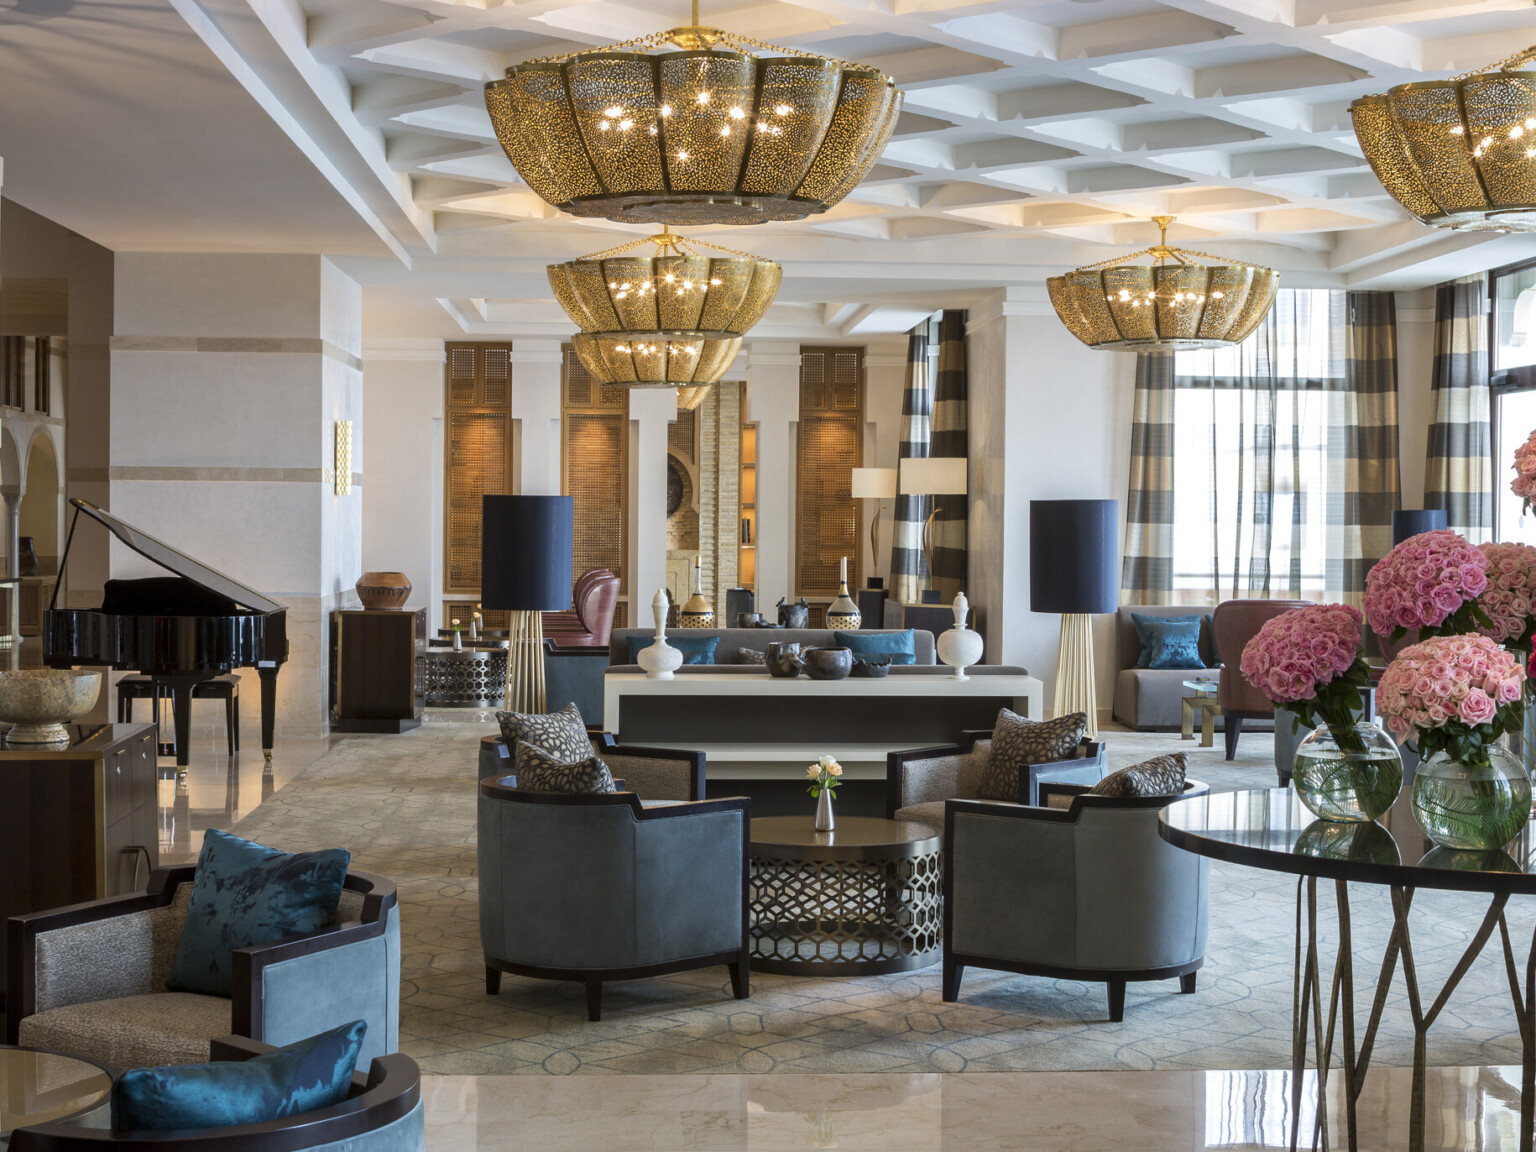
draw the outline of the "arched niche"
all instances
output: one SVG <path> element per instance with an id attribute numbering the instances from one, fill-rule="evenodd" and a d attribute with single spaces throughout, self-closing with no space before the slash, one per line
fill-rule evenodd
<path id="1" fill-rule="evenodd" d="M 38 428 L 29 446 L 25 467 L 25 481 L 18 519 L 18 535 L 31 537 L 41 573 L 50 574 L 56 571 L 59 558 L 62 484 L 54 442 L 46 429 Z"/>

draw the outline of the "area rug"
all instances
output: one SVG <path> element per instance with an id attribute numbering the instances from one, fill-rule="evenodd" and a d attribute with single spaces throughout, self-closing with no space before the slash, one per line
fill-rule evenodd
<path id="1" fill-rule="evenodd" d="M 1289 1065 L 1296 881 L 1252 869 L 1213 865 L 1210 943 L 1195 995 L 1180 995 L 1176 980 L 1129 985 L 1124 1022 L 1108 1023 L 1104 987 L 970 969 L 957 1004 L 940 1000 L 940 967 L 894 976 L 845 979 L 753 975 L 750 1000 L 733 1000 L 724 968 L 605 986 L 603 1021 L 587 1022 L 581 986 L 506 976 L 499 997 L 486 996 L 478 937 L 475 845 L 476 755 L 483 724 L 431 723 L 404 735 L 348 737 L 234 827 L 238 834 L 293 851 L 344 845 L 358 868 L 391 878 L 399 887 L 403 926 L 402 1048 L 432 1074 L 913 1072 L 1275 1068 Z M 1430 1062 L 1437 1065 L 1517 1064 L 1521 1057 L 1501 961 L 1495 951 L 1477 961 L 1431 1034 Z M 1237 762 L 1172 736 L 1109 731 L 1105 736 L 1115 765 L 1179 747 L 1191 752 L 1191 773 L 1220 789 L 1274 785 L 1271 737 L 1245 734 Z M 1426 990 L 1450 971 L 1482 914 L 1480 898 L 1422 890 L 1414 904 L 1415 954 Z M 1364 1004 L 1391 923 L 1387 897 L 1382 889 L 1357 885 L 1353 897 L 1356 970 Z M 1398 982 L 1373 1059 L 1388 1065 L 1412 1062 L 1406 996 Z M 1514 938 L 1530 938 L 1533 909 L 1516 900 L 1511 906 Z"/>

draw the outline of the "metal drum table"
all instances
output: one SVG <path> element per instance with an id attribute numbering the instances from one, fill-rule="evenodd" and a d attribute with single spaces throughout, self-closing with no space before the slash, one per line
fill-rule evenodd
<path id="1" fill-rule="evenodd" d="M 427 706 L 482 708 L 502 707 L 505 695 L 508 651 L 504 646 L 457 649 L 430 647 L 418 657 L 419 678 L 424 688 L 424 701 Z"/>
<path id="2" fill-rule="evenodd" d="M 1428 1032 L 1474 960 L 1497 934 L 1507 971 L 1522 1048 L 1519 1150 L 1532 1152 L 1536 1123 L 1536 938 L 1526 949 L 1513 939 L 1504 911 L 1511 895 L 1536 896 L 1536 839 L 1530 823 L 1506 848 L 1489 852 L 1454 851 L 1433 845 L 1415 822 L 1406 791 L 1378 823 L 1339 823 L 1316 820 L 1289 788 L 1220 793 L 1174 802 L 1159 815 L 1160 836 L 1179 848 L 1214 859 L 1298 876 L 1291 1117 L 1300 1115 L 1303 1072 L 1311 1043 L 1318 1079 L 1316 1120 L 1310 1133 L 1292 1131 L 1290 1148 L 1326 1143 L 1329 1070 L 1336 1063 L 1343 1077 L 1341 1129 L 1352 1152 L 1360 1146 L 1356 1112 L 1389 991 L 1400 964 L 1407 989 L 1415 1041 L 1408 1152 L 1425 1152 L 1427 1048 Z M 1488 896 L 1482 922 L 1443 987 L 1431 998 L 1421 995 L 1409 919 L 1415 893 L 1420 887 Z M 1376 885 L 1388 890 L 1394 922 L 1363 1031 L 1357 1033 L 1349 883 Z M 1318 880 L 1333 880 L 1338 946 L 1331 973 L 1324 977 L 1320 961 Z M 1335 1036 L 1343 1049 L 1334 1054 Z"/>
<path id="3" fill-rule="evenodd" d="M 0 1046 L 0 1150 L 8 1145 L 10 1132 L 18 1128 L 47 1123 L 82 1120 L 93 1113 L 107 1108 L 113 1081 L 113 1075 L 103 1066 L 83 1058 L 23 1047 Z"/>
<path id="4" fill-rule="evenodd" d="M 756 970 L 786 975 L 857 976 L 891 973 L 926 967 L 939 961 L 942 949 L 942 836 L 934 828 L 921 823 L 873 818 L 840 818 L 833 832 L 816 832 L 812 816 L 772 817 L 751 820 L 750 966 Z"/>

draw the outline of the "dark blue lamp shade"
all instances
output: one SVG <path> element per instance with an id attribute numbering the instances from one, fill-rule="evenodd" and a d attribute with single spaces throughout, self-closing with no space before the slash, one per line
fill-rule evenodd
<path id="1" fill-rule="evenodd" d="M 1030 608 L 1034 612 L 1068 614 L 1110 613 L 1117 610 L 1119 589 L 1118 500 L 1031 500 L 1030 505 Z"/>
<path id="2" fill-rule="evenodd" d="M 565 496 L 489 495 L 482 497 L 482 569 L 480 602 L 485 609 L 524 611 L 561 611 L 572 607 L 574 498 Z"/>
<path id="3" fill-rule="evenodd" d="M 1393 511 L 1392 516 L 1392 539 L 1394 547 L 1415 535 L 1448 527 L 1448 515 L 1445 509 L 1409 509 Z"/>

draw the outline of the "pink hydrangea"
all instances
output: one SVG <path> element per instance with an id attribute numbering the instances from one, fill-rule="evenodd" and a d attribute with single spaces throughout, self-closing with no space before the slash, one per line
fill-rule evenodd
<path id="1" fill-rule="evenodd" d="M 1516 475 L 1510 485 L 1511 491 L 1522 498 L 1528 507 L 1536 490 L 1536 431 L 1533 431 L 1526 441 L 1515 450 L 1513 464 Z"/>
<path id="2" fill-rule="evenodd" d="M 1536 621 L 1536 547 L 1517 543 L 1486 543 L 1479 546 L 1487 561 L 1487 588 L 1477 602 L 1492 626 L 1477 625 L 1477 631 L 1500 643 L 1524 638 Z"/>
<path id="3" fill-rule="evenodd" d="M 1487 587 L 1487 559 L 1481 551 L 1452 530 L 1444 529 L 1416 535 L 1396 546 L 1371 569 L 1367 576 L 1364 610 L 1371 627 L 1378 635 L 1389 636 L 1399 627 L 1411 633 L 1420 629 L 1437 627 L 1469 601 L 1481 596 Z"/>
<path id="4" fill-rule="evenodd" d="M 1286 611 L 1265 622 L 1243 650 L 1240 667 L 1245 678 L 1278 705 L 1316 698 L 1318 690 L 1349 671 L 1361 648 L 1363 615 L 1355 608 L 1339 604 L 1327 604 Z"/>
<path id="5" fill-rule="evenodd" d="M 1494 722 L 1501 709 L 1520 700 L 1526 675 L 1516 656 L 1482 635 L 1437 636 L 1403 649 L 1388 667 L 1377 688 L 1377 709 L 1393 736 L 1400 741 L 1427 730 L 1455 724 L 1473 727 Z"/>

